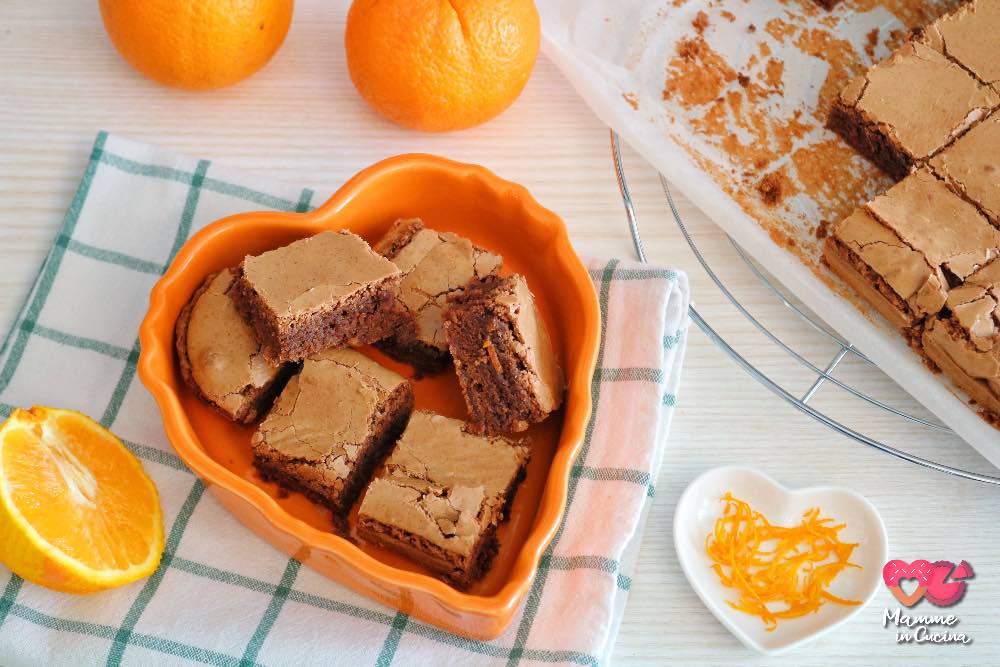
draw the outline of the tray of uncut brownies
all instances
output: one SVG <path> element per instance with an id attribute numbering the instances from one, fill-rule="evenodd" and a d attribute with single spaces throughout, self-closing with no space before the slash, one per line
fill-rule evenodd
<path id="1" fill-rule="evenodd" d="M 400 219 L 374 247 L 349 230 L 325 231 L 245 259 L 237 266 L 211 274 L 193 294 L 176 321 L 175 344 L 181 375 L 193 393 L 228 420 L 254 428 L 250 443 L 258 475 L 288 492 L 298 492 L 331 512 L 334 529 L 342 535 L 401 555 L 459 589 L 467 589 L 487 572 L 497 549 L 496 531 L 507 516 L 532 454 L 527 438 L 517 435 L 545 419 L 562 404 L 565 378 L 524 276 L 500 274 L 503 258 L 454 233 L 431 230 L 420 219 Z M 410 380 L 355 349 L 370 344 L 413 369 L 417 378 L 455 373 L 468 411 L 468 419 L 457 419 L 414 407 L 414 390 Z M 348 515 L 356 506 L 356 518 L 348 523 Z"/>

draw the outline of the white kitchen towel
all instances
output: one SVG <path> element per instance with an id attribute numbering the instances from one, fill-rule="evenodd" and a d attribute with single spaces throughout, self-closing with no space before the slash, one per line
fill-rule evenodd
<path id="1" fill-rule="evenodd" d="M 216 219 L 246 210 L 307 211 L 321 200 L 312 191 L 269 182 L 159 148 L 100 133 L 80 185 L 24 307 L 0 350 L 0 417 L 34 404 L 76 409 L 94 417 L 124 440 L 159 487 L 168 539 L 162 563 L 155 575 L 125 587 L 84 597 L 61 594 L 27 583 L 0 565 L 0 665 L 147 665 L 154 664 L 275 665 L 600 664 L 610 655 L 630 585 L 632 568 L 663 454 L 678 388 L 687 324 L 688 288 L 682 272 L 608 259 L 587 261 L 599 296 L 603 325 L 600 358 L 592 383 L 595 411 L 586 431 L 586 446 L 573 471 L 567 518 L 544 557 L 529 596 L 507 631 L 493 642 L 460 638 L 363 598 L 277 552 L 228 515 L 175 454 L 165 436 L 156 404 L 135 377 L 139 348 L 137 332 L 153 285 L 190 234 Z"/>

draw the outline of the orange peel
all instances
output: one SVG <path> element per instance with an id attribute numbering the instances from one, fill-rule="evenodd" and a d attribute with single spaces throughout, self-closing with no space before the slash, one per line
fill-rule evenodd
<path id="1" fill-rule="evenodd" d="M 712 568 L 724 586 L 736 589 L 740 595 L 737 600 L 725 600 L 730 607 L 761 618 L 769 632 L 774 630 L 780 620 L 799 617 L 816 612 L 826 602 L 854 607 L 862 601 L 842 598 L 831 593 L 826 589 L 844 569 L 861 567 L 849 560 L 858 544 L 841 542 L 838 535 L 846 524 L 835 524 L 832 518 L 821 518 L 819 508 L 811 508 L 804 513 L 799 524 L 791 527 L 772 525 L 767 518 L 744 501 L 727 492 L 721 499 L 725 506 L 712 531 L 706 537 L 706 551 L 713 562 Z"/>

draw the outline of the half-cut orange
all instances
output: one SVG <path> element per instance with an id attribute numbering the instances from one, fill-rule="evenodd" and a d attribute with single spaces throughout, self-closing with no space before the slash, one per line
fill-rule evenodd
<path id="1" fill-rule="evenodd" d="M 139 462 L 111 432 L 80 412 L 36 406 L 29 411 L 16 408 L 0 428 L 0 561 L 24 579 L 59 591 L 86 593 L 119 586 L 151 574 L 159 563 L 164 543 L 162 514 L 156 489 Z"/>

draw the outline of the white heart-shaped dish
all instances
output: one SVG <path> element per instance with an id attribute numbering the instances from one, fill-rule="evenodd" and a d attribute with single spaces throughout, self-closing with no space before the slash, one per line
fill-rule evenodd
<path id="1" fill-rule="evenodd" d="M 729 466 L 709 470 L 690 483 L 680 498 L 675 511 L 674 524 L 674 541 L 680 564 L 693 589 L 716 618 L 747 647 L 764 654 L 777 654 L 808 642 L 837 627 L 859 612 L 876 593 L 888 552 L 888 542 L 884 524 L 875 507 L 864 497 L 846 488 L 827 486 L 789 490 L 764 474 L 749 468 Z M 807 508 L 820 507 L 822 517 L 830 517 L 846 525 L 838 535 L 842 541 L 859 543 L 850 560 L 863 568 L 859 570 L 851 568 L 842 571 L 830 585 L 830 593 L 849 599 L 863 600 L 862 605 L 848 606 L 826 603 L 815 613 L 798 618 L 781 620 L 774 631 L 768 632 L 760 618 L 734 609 L 725 603 L 727 599 L 735 599 L 735 590 L 723 586 L 711 568 L 712 562 L 705 550 L 705 542 L 723 508 L 720 498 L 728 491 L 747 502 L 776 525 L 796 525 Z"/>

